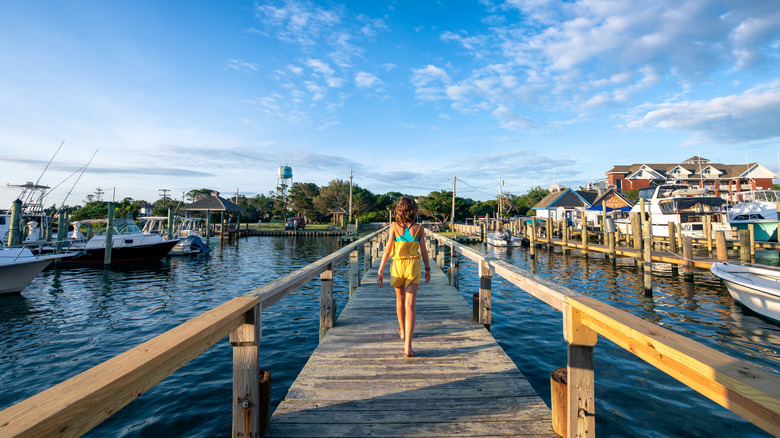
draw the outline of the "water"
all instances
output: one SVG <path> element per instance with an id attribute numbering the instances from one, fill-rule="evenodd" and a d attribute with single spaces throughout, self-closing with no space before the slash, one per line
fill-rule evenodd
<path id="1" fill-rule="evenodd" d="M 109 270 L 85 268 L 44 271 L 21 295 L 0 297 L 0 409 L 24 399 L 120 353 L 226 301 L 325 256 L 338 248 L 337 238 L 289 237 L 254 237 L 240 240 L 238 244 L 215 248 L 210 256 L 171 258 L 156 264 Z M 695 286 L 687 285 L 667 267 L 654 271 L 654 296 L 648 299 L 642 291 L 642 280 L 631 263 L 622 260 L 616 268 L 603 260 L 543 252 L 531 261 L 525 249 L 513 248 L 493 255 L 687 336 L 706 345 L 776 373 L 780 366 L 780 327 L 735 305 L 717 279 L 706 273 L 697 273 Z M 601 337 L 595 349 L 597 434 L 603 436 L 700 437 L 724 436 L 767 437 L 761 430 L 691 390 Z M 147 437 L 160 436 L 226 437 L 231 434 L 232 352 L 226 338 L 92 431 L 89 436 Z M 549 405 L 549 372 L 566 364 L 566 351 L 561 332 L 561 314 L 494 275 L 492 333 Z M 278 405 L 317 344 L 319 325 L 319 282 L 313 281 L 263 312 L 263 331 L 260 354 L 261 367 L 272 372 L 272 404 Z M 468 301 L 479 286 L 475 264 L 461 258 L 461 291 Z M 347 299 L 347 264 L 335 266 L 334 294 L 340 311 Z M 777 253 L 767 259 L 777 265 Z"/>
<path id="2" fill-rule="evenodd" d="M 652 297 L 644 294 L 642 274 L 636 270 L 633 260 L 619 259 L 615 266 L 600 256 L 583 257 L 577 252 L 567 255 L 539 250 L 532 260 L 526 248 L 488 248 L 488 254 L 577 291 L 588 295 L 710 347 L 776 374 L 780 368 L 780 326 L 736 304 L 718 279 L 706 271 L 696 271 L 694 283 L 687 283 L 666 264 L 654 265 Z M 595 361 L 596 428 L 597 436 L 618 437 L 632 436 L 653 437 L 708 437 L 719 436 L 764 437 L 769 435 L 750 423 L 702 396 L 602 336 L 594 347 Z M 549 407 L 550 401 L 549 373 L 566 364 L 566 349 L 562 333 L 562 314 L 499 277 L 493 276 L 491 332 Z M 468 300 L 479 285 L 475 263 L 461 257 L 461 291 Z M 778 264 L 777 252 L 759 253 L 759 263 Z"/>

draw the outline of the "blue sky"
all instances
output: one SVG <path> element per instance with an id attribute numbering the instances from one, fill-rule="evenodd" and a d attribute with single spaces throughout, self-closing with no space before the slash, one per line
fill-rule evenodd
<path id="1" fill-rule="evenodd" d="M 227 1 L 0 1 L 0 176 L 0 206 L 6 207 L 17 194 L 4 185 L 35 181 L 61 142 L 64 146 L 40 182 L 55 187 L 46 204 L 59 204 L 75 182 L 76 172 L 99 150 L 66 203 L 79 204 L 99 187 L 115 196 L 155 201 L 163 188 L 176 197 L 191 189 L 208 188 L 251 196 L 275 189 L 279 164 L 290 164 L 294 180 L 324 185 L 334 178 L 348 179 L 352 169 L 355 183 L 376 193 L 395 191 L 417 194 L 452 188 L 452 177 L 458 177 L 458 195 L 483 200 L 497 196 L 499 171 L 505 183 L 503 191 L 521 194 L 536 186 L 548 187 L 553 183 L 575 187 L 599 180 L 613 164 L 680 162 L 695 155 L 730 164 L 758 161 L 778 173 L 780 134 L 780 11 L 775 0 L 695 1 L 518 0 L 444 1 Z"/>

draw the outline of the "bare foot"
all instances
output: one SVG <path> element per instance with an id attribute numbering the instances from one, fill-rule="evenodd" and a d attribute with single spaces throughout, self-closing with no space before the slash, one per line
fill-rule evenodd
<path id="1" fill-rule="evenodd" d="M 410 349 L 408 353 L 408 355 L 406 350 L 405 348 L 403 349 L 402 350 L 405 357 L 412 357 L 416 354 L 415 353 L 414 351 Z"/>
<path id="2" fill-rule="evenodd" d="M 398 334 L 399 332 L 400 339 L 404 340 L 405 338 L 404 334 L 399 326 L 398 330 Z"/>

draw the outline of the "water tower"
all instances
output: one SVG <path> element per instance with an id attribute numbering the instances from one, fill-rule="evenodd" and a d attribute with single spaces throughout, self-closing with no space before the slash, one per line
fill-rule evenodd
<path id="1" fill-rule="evenodd" d="M 287 195 L 288 191 L 293 184 L 292 175 L 292 168 L 288 165 L 280 165 L 278 169 L 277 187 L 278 187 L 286 205 L 287 202 Z"/>

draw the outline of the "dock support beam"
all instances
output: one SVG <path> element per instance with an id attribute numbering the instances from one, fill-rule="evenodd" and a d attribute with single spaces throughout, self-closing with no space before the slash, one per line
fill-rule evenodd
<path id="1" fill-rule="evenodd" d="M 321 341 L 327 332 L 329 328 L 333 327 L 336 309 L 335 308 L 335 302 L 333 296 L 333 264 L 328 264 L 327 268 L 320 275 L 321 288 L 320 303 L 320 321 L 319 340 Z"/>
<path id="2" fill-rule="evenodd" d="M 106 225 L 105 240 L 104 266 L 108 266 L 111 262 L 112 253 L 113 233 L 114 213 L 115 207 L 113 202 L 109 202 L 108 205 L 107 221 Z"/>
<path id="3" fill-rule="evenodd" d="M 460 256 L 451 248 L 450 266 L 449 273 L 449 285 L 459 290 L 459 262 Z"/>
<path id="4" fill-rule="evenodd" d="M 564 336 L 568 344 L 567 359 L 567 437 L 576 438 L 595 436 L 595 396 L 594 373 L 594 347 L 597 341 L 597 333 L 582 323 L 580 311 L 567 304 L 564 314 Z"/>
<path id="5" fill-rule="evenodd" d="M 492 293 L 492 272 L 487 262 L 483 260 L 479 262 L 479 275 L 480 279 L 479 284 L 479 300 L 480 306 L 479 310 L 480 322 L 489 329 L 492 317 L 491 311 Z"/>
<path id="6" fill-rule="evenodd" d="M 259 437 L 261 433 L 260 428 L 260 412 L 264 409 L 270 409 L 270 406 L 260 406 L 259 369 L 259 343 L 261 336 L 261 318 L 262 304 L 258 304 L 245 314 L 245 321 L 230 334 L 230 342 L 233 347 L 233 406 L 232 437 Z"/>

